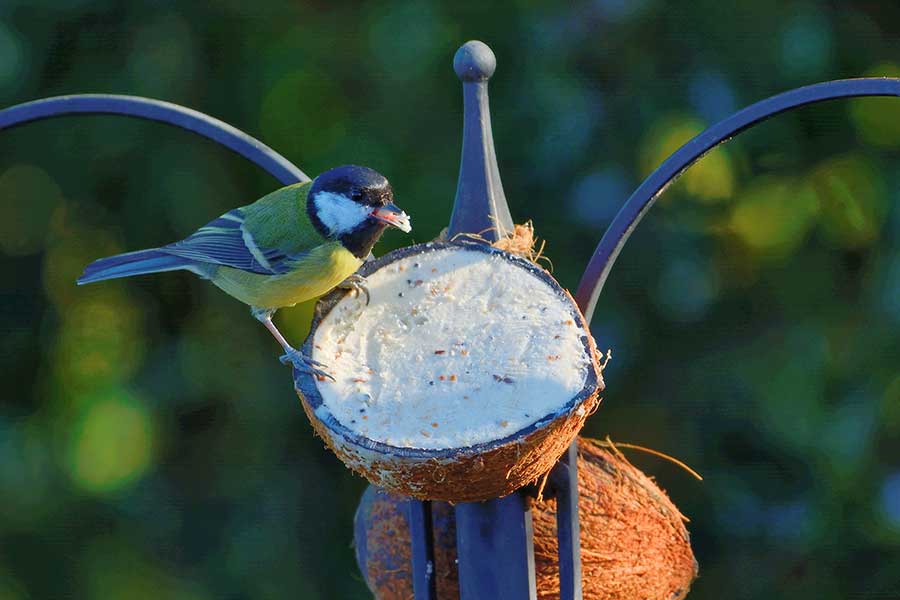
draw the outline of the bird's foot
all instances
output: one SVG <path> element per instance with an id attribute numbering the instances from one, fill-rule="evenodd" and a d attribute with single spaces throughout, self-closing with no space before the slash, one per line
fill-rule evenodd
<path id="1" fill-rule="evenodd" d="M 337 286 L 338 288 L 350 290 L 354 292 L 356 297 L 359 297 L 361 293 L 365 295 L 365 305 L 368 306 L 370 302 L 370 294 L 366 284 L 366 279 L 361 275 L 354 273 L 347 278 Z"/>
<path id="2" fill-rule="evenodd" d="M 296 349 L 291 348 L 283 355 L 279 359 L 282 364 L 290 364 L 299 371 L 312 374 L 320 380 L 328 379 L 335 381 L 334 377 L 323 369 L 328 367 L 320 362 L 306 356 Z"/>

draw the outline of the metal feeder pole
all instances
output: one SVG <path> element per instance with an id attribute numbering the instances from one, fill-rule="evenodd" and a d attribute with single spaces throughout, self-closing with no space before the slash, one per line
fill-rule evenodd
<path id="1" fill-rule="evenodd" d="M 600 293 L 613 264 L 630 235 L 664 188 L 707 152 L 737 134 L 773 116 L 819 102 L 865 96 L 900 96 L 900 78 L 862 78 L 826 82 L 795 89 L 757 102 L 714 125 L 685 144 L 653 172 L 629 198 L 602 237 L 579 284 L 576 300 L 589 323 Z M 526 510 L 520 491 L 494 501 L 456 505 L 457 539 L 461 600 L 531 600 L 535 598 L 534 563 L 530 512 Z M 464 86 L 464 137 L 459 183 L 449 231 L 451 237 L 458 233 L 475 233 L 492 242 L 513 228 L 499 176 L 490 125 L 487 83 L 497 64 L 494 55 L 484 43 L 472 41 L 459 48 L 453 64 Z M 118 115 L 160 122 L 186 129 L 231 149 L 264 169 L 283 184 L 310 180 L 299 168 L 267 146 L 243 132 L 213 117 L 178 105 L 142 97 L 90 94 L 39 99 L 0 110 L 0 130 L 57 116 L 101 114 Z M 581 591 L 576 450 L 574 443 L 551 472 L 550 485 L 558 500 L 559 568 L 562 600 L 579 600 Z M 408 501 L 412 546 L 415 600 L 435 600 L 431 511 L 429 502 Z"/>
<path id="2" fill-rule="evenodd" d="M 455 507 L 460 600 L 519 600 L 536 598 L 532 518 L 521 493 L 517 492 L 503 498 L 485 502 L 459 504 Z M 495 71 L 496 59 L 490 48 L 480 41 L 469 41 L 458 50 L 454 59 L 454 68 L 463 85 L 464 113 L 462 153 L 457 191 L 448 232 L 449 239 L 459 234 L 472 233 L 489 242 L 493 242 L 513 232 L 513 223 L 500 178 L 492 135 L 488 93 L 488 80 Z M 581 600 L 581 570 L 579 533 L 576 446 L 574 442 L 557 467 L 553 470 L 550 483 L 558 498 L 558 527 L 561 600 Z M 416 600 L 431 600 L 435 598 L 433 575 L 433 542 L 431 538 L 430 509 L 428 502 L 409 501 L 409 516 L 412 537 L 413 577 Z"/>

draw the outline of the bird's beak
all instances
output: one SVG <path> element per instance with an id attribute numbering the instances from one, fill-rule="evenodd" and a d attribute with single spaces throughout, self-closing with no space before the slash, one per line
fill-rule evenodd
<path id="1" fill-rule="evenodd" d="M 373 209 L 369 216 L 375 219 L 397 228 L 404 232 L 408 233 L 412 230 L 409 216 L 392 202 L 387 205 Z"/>

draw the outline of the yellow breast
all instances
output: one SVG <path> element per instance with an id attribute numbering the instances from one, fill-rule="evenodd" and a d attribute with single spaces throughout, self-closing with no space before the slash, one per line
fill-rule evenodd
<path id="1" fill-rule="evenodd" d="M 212 282 L 227 293 L 247 304 L 258 308 L 271 309 L 291 306 L 326 293 L 353 273 L 361 266 L 363 261 L 344 248 L 339 242 L 330 242 L 317 247 L 294 264 L 291 271 L 280 275 L 263 275 L 226 267 L 219 267 L 211 277 Z"/>

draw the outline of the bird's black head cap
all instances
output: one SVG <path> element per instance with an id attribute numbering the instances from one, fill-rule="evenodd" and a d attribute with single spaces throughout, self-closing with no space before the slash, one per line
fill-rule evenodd
<path id="1" fill-rule="evenodd" d="M 316 177 L 310 190 L 310 195 L 314 196 L 319 192 L 327 192 L 340 194 L 357 202 L 375 207 L 385 205 L 393 201 L 393 192 L 391 186 L 386 177 L 371 168 L 353 165 L 345 165 L 328 170 Z"/>
<path id="2" fill-rule="evenodd" d="M 375 170 L 366 167 L 351 165 L 343 165 L 324 172 L 315 178 L 308 194 L 307 213 L 314 227 L 325 237 L 337 237 L 345 248 L 359 258 L 368 256 L 372 248 L 386 227 L 386 223 L 371 216 L 381 207 L 393 207 L 393 191 L 387 179 Z M 364 212 L 365 217 L 354 223 L 353 218 L 359 214 L 351 211 L 350 223 L 345 224 L 332 213 L 325 215 L 316 205 L 318 198 L 332 199 L 336 196 L 346 198 L 357 204 L 367 208 L 368 212 Z M 329 200 L 322 201 L 327 205 Z"/>

